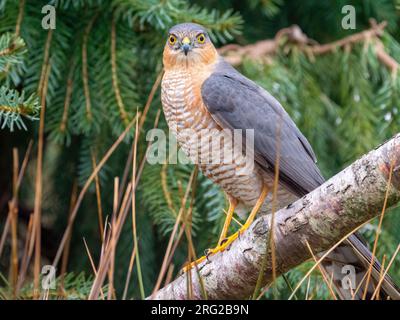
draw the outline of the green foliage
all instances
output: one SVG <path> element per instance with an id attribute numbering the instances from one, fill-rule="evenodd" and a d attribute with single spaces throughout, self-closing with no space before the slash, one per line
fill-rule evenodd
<path id="1" fill-rule="evenodd" d="M 49 65 L 46 99 L 45 130 L 43 217 L 44 225 L 58 235 L 64 231 L 69 211 L 72 186 L 77 183 L 79 191 L 93 171 L 93 158 L 97 163 L 138 112 L 143 112 L 152 86 L 162 68 L 162 52 L 168 29 L 176 23 L 190 21 L 202 24 L 209 29 L 216 46 L 229 42 L 243 44 L 274 37 L 278 30 L 296 23 L 310 37 L 321 43 L 329 42 L 368 28 L 370 17 L 388 21 L 388 26 L 381 38 L 385 51 L 400 62 L 399 25 L 400 2 L 388 0 L 344 1 L 327 1 L 307 0 L 302 2 L 279 0 L 257 1 L 207 0 L 201 1 L 79 0 L 25 1 L 19 37 L 14 35 L 20 10 L 18 1 L 0 1 L 0 127 L 5 129 L 26 128 L 22 118 L 38 119 L 40 107 L 35 94 L 25 98 L 26 94 L 38 92 L 41 80 L 46 79 L 44 66 Z M 393 76 L 377 57 L 375 38 L 321 55 L 310 55 L 298 45 L 288 42 L 281 43 L 277 54 L 267 57 L 266 61 L 244 60 L 238 67 L 242 72 L 268 90 L 281 102 L 310 141 L 318 157 L 324 176 L 329 177 L 399 130 L 400 77 Z M 193 166 L 189 165 L 151 165 L 145 163 L 136 193 L 139 248 L 146 295 L 152 292 L 171 232 L 177 218 Z M 99 261 L 100 243 L 98 231 L 96 192 L 92 184 L 79 210 L 72 237 L 68 273 L 65 280 L 66 299 L 87 298 L 92 279 L 78 274 L 82 271 L 93 273 L 82 242 L 84 236 L 91 250 L 95 264 Z M 192 234 L 197 256 L 216 243 L 224 218 L 223 210 L 227 207 L 225 196 L 216 185 L 199 173 L 185 207 L 185 214 L 192 208 Z M 130 133 L 99 173 L 103 218 L 110 217 L 113 210 L 113 179 L 123 176 L 134 133 Z M 118 299 L 122 297 L 132 246 L 132 222 L 129 217 L 122 231 L 116 254 L 115 286 Z M 276 291 L 271 287 L 263 298 L 287 298 L 313 263 L 307 262 L 277 280 Z M 387 214 L 378 251 L 379 257 L 392 254 L 400 240 L 398 233 L 400 219 L 394 214 Z M 160 94 L 157 90 L 140 134 L 138 149 L 138 164 L 143 158 L 147 147 L 146 134 L 153 126 L 160 104 Z M 21 191 L 20 203 L 31 210 L 35 170 L 30 163 Z M 55 4 L 57 13 L 57 29 L 52 31 L 41 29 L 41 8 L 44 3 Z M 329 293 L 318 272 L 313 272 L 307 296 L 317 299 L 330 298 Z M 355 5 L 357 15 L 357 30 L 341 29 L 341 7 L 346 4 Z M 184 234 L 172 260 L 175 275 L 187 258 L 188 242 Z M 6 143 L 26 150 L 27 136 L 15 131 Z M 140 298 L 135 266 L 128 289 L 128 298 Z M 371 243 L 374 238 L 374 223 L 362 231 Z M 10 158 L 4 155 L 2 170 L 11 174 Z M 298 298 L 305 298 L 307 294 L 307 280 L 297 293 Z M 35 121 L 27 134 L 36 139 L 38 125 Z M 397 261 L 391 273 L 396 280 L 400 280 Z M 166 120 L 161 116 L 158 127 L 167 132 Z M 131 164 L 127 163 L 127 178 L 131 178 Z M 4 299 L 10 296 L 10 291 L 0 293 Z M 22 291 L 29 295 L 31 285 Z M 42 244 L 52 246 L 47 239 Z"/>
<path id="2" fill-rule="evenodd" d="M 331 299 L 327 284 L 325 283 L 323 278 L 319 272 L 314 270 L 306 280 L 303 279 L 305 274 L 313 267 L 314 263 L 310 261 L 304 263 L 300 266 L 279 277 L 276 282 L 269 286 L 262 298 L 265 299 L 275 299 L 286 300 L 290 298 L 299 282 L 303 280 L 303 283 L 295 293 L 291 299 L 294 300 L 313 300 L 318 299 L 320 300 Z"/>
<path id="3" fill-rule="evenodd" d="M 6 33 L 0 36 L 0 72 L 5 72 L 9 65 L 14 64 L 21 64 L 22 62 L 23 56 L 26 52 L 26 47 L 25 43 L 23 39 L 19 37 L 14 37 L 13 33 Z"/>

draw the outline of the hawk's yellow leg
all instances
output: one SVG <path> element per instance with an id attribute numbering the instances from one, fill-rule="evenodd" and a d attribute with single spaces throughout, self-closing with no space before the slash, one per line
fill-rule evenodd
<path id="1" fill-rule="evenodd" d="M 261 193 L 256 203 L 246 221 L 244 225 L 235 233 L 226 239 L 222 238 L 224 241 L 219 243 L 217 247 L 213 249 L 209 249 L 206 256 L 201 257 L 195 261 L 185 266 L 183 269 L 184 273 L 189 270 L 194 266 L 206 259 L 209 255 L 217 253 L 223 251 L 249 227 L 254 220 L 258 211 L 259 211 L 267 196 L 269 191 L 266 185 L 264 185 Z M 234 207 L 231 213 L 233 214 Z M 231 215 L 230 219 L 233 217 Z M 220 239 L 221 241 L 222 233 Z M 230 208 L 231 211 L 231 205 Z M 228 214 L 229 216 L 229 211 Z"/>

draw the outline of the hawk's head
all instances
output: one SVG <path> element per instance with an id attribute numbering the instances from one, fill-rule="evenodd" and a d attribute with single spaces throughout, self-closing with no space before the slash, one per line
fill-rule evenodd
<path id="1" fill-rule="evenodd" d="M 214 62 L 218 56 L 217 52 L 209 37 L 205 28 L 200 25 L 192 23 L 184 23 L 173 26 L 169 31 L 168 36 L 164 50 L 163 58 L 164 66 L 166 69 L 178 66 L 201 66 L 205 64 L 210 64 Z"/>

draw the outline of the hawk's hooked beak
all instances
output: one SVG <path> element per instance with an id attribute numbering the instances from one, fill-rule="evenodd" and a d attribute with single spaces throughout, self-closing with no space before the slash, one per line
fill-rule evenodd
<path id="1" fill-rule="evenodd" d="M 185 55 L 186 57 L 188 53 L 192 48 L 190 39 L 188 37 L 184 37 L 183 41 L 182 39 L 182 44 L 181 48 Z"/>

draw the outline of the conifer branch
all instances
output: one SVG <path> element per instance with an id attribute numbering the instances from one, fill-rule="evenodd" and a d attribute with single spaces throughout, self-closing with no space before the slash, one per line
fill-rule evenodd
<path id="1" fill-rule="evenodd" d="M 241 64 L 244 58 L 249 58 L 255 60 L 265 60 L 268 56 L 275 55 L 281 47 L 288 43 L 296 46 L 307 54 L 313 56 L 331 53 L 340 48 L 348 47 L 355 44 L 375 40 L 375 50 L 378 58 L 394 75 L 399 67 L 399 63 L 386 52 L 385 53 L 383 42 L 378 38 L 382 36 L 387 23 L 385 21 L 377 24 L 375 20 L 370 19 L 371 28 L 330 43 L 324 44 L 320 44 L 306 36 L 297 25 L 282 29 L 278 31 L 274 39 L 263 40 L 250 45 L 242 46 L 230 44 L 220 48 L 219 53 L 225 56 L 228 61 L 233 65 L 237 65 Z"/>
<path id="2" fill-rule="evenodd" d="M 20 31 L 23 18 L 24 14 L 25 4 L 25 0 L 20 0 L 19 3 L 19 9 L 17 21 L 15 29 L 15 35 L 18 36 L 20 35 Z"/>
<path id="3" fill-rule="evenodd" d="M 83 40 L 82 49 L 82 76 L 86 105 L 86 115 L 89 121 L 91 121 L 93 117 L 91 107 L 91 102 L 89 84 L 88 68 L 87 47 L 88 40 L 90 32 L 95 21 L 98 15 L 97 13 L 90 21 L 85 29 Z"/>
<path id="4" fill-rule="evenodd" d="M 121 118 L 121 119 L 126 127 L 129 123 L 128 115 L 127 115 L 120 91 L 117 74 L 116 49 L 116 28 L 115 17 L 113 16 L 111 24 L 111 61 L 112 79 L 112 83 L 115 95 Z"/>

